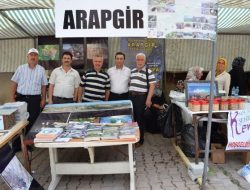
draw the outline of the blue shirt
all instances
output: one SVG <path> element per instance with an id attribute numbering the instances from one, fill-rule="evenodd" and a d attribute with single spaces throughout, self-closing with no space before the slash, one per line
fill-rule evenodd
<path id="1" fill-rule="evenodd" d="M 45 74 L 45 70 L 42 66 L 38 65 L 35 66 L 35 68 L 31 69 L 27 63 L 26 64 L 20 65 L 17 69 L 15 73 L 11 79 L 13 82 L 17 83 L 17 92 L 24 95 L 40 95 L 41 93 L 41 88 L 43 85 L 47 85 L 47 79 Z"/>

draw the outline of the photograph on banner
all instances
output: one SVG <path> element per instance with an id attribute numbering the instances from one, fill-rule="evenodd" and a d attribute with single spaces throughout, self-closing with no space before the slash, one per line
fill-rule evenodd
<path id="1" fill-rule="evenodd" d="M 227 131 L 228 143 L 226 149 L 227 150 L 250 150 L 250 119 L 249 110 L 239 110 L 235 111 L 230 111 L 228 114 Z"/>
<path id="2" fill-rule="evenodd" d="M 148 7 L 148 38 L 158 38 L 181 39 L 194 39 L 209 40 L 216 41 L 216 28 L 217 22 L 218 4 L 218 0 L 195 0 L 191 1 L 181 0 L 150 0 Z"/>
<path id="3" fill-rule="evenodd" d="M 132 37 L 146 37 L 147 35 L 148 16 L 147 13 L 148 2 L 139 0 L 107 0 L 103 1 L 97 0 L 55 0 L 55 33 L 57 38 L 64 37 L 121 37 L 125 36 Z"/>
<path id="4" fill-rule="evenodd" d="M 30 189 L 30 186 L 32 182 L 33 178 L 28 172 L 22 165 L 15 155 L 6 167 L 1 174 L 1 175 L 4 180 L 8 185 L 11 189 L 26 190 Z"/>
<path id="5" fill-rule="evenodd" d="M 164 40 L 162 39 L 158 39 L 138 38 L 121 38 L 120 43 L 120 49 L 126 56 L 125 65 L 131 69 L 136 67 L 136 54 L 139 53 L 145 53 L 147 59 L 146 63 L 148 68 L 152 70 L 158 80 L 161 80 L 163 74 L 165 62 L 164 53 Z"/>
<path id="6" fill-rule="evenodd" d="M 93 60 L 92 60 L 94 55 L 102 55 L 103 57 L 103 64 L 102 69 L 107 69 L 108 67 L 108 54 L 109 56 L 108 47 L 108 38 L 87 38 L 87 69 L 89 69 L 93 68 Z"/>
<path id="7" fill-rule="evenodd" d="M 63 52 L 68 51 L 66 52 L 71 52 L 73 56 L 72 59 L 72 61 L 71 66 L 75 69 L 83 69 L 84 67 L 84 45 L 82 44 L 72 44 L 66 43 L 68 44 L 63 44 Z"/>

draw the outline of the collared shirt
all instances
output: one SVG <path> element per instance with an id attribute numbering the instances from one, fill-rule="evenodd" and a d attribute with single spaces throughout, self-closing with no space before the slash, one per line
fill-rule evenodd
<path id="1" fill-rule="evenodd" d="M 124 66 L 120 69 L 117 69 L 115 65 L 114 67 L 109 68 L 107 72 L 110 78 L 111 90 L 111 92 L 119 94 L 122 94 L 128 92 L 128 86 L 130 79 L 131 71 L 128 67 Z"/>
<path id="2" fill-rule="evenodd" d="M 110 90 L 110 82 L 109 75 L 104 71 L 100 71 L 99 73 L 94 70 L 89 70 L 91 71 L 87 71 L 82 77 L 82 79 L 80 85 L 80 86 L 84 88 L 83 99 L 85 101 L 101 101 L 105 100 L 105 94 L 106 90 Z"/>
<path id="3" fill-rule="evenodd" d="M 41 87 L 48 84 L 45 72 L 45 70 L 42 66 L 38 65 L 36 65 L 33 69 L 29 67 L 30 66 L 26 63 L 27 64 L 20 65 L 17 69 L 15 73 L 11 79 L 13 82 L 17 83 L 17 92 L 24 95 L 40 95 L 41 93 Z"/>
<path id="4" fill-rule="evenodd" d="M 215 80 L 218 81 L 218 89 L 220 90 L 224 90 L 226 93 L 227 96 L 229 94 L 229 90 L 230 86 L 231 78 L 230 74 L 225 71 L 215 77 Z M 207 80 L 211 80 L 211 71 L 210 71 L 207 76 L 206 79 Z"/>
<path id="5" fill-rule="evenodd" d="M 132 69 L 131 73 L 130 84 L 129 91 L 138 92 L 146 92 L 148 91 L 147 86 L 146 68 L 147 67 L 145 67 L 139 71 L 137 68 Z M 154 75 L 150 69 L 148 69 L 148 78 L 149 84 L 157 83 Z"/>
<path id="6" fill-rule="evenodd" d="M 72 67 L 67 73 L 61 66 L 53 70 L 50 77 L 49 82 L 49 83 L 54 85 L 53 97 L 54 96 L 66 98 L 73 98 L 74 96 L 74 92 L 75 88 L 78 88 L 81 80 L 80 77 L 79 73 L 74 69 Z"/>

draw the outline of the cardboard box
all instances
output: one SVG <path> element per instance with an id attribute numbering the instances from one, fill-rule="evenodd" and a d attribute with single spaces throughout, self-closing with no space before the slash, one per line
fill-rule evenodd
<path id="1" fill-rule="evenodd" d="M 218 164 L 224 164 L 225 162 L 225 146 L 224 148 L 221 144 L 213 143 L 211 145 L 211 158 L 213 163 Z"/>
<path id="2" fill-rule="evenodd" d="M 242 161 L 244 164 L 248 164 L 250 161 L 250 152 L 242 152 Z"/>

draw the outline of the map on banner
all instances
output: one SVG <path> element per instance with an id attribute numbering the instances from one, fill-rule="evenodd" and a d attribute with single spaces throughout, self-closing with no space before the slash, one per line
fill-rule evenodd
<path id="1" fill-rule="evenodd" d="M 227 150 L 250 150 L 250 119 L 249 110 L 239 110 L 235 111 L 230 111 L 228 114 L 228 124 L 227 128 L 228 138 L 228 143 L 226 149 Z"/>
<path id="2" fill-rule="evenodd" d="M 184 0 L 149 0 L 148 11 L 148 38 L 158 38 L 181 39 L 197 39 L 210 40 L 215 41 L 216 39 L 217 15 L 218 11 L 218 0 L 194 0 L 190 1 Z"/>

